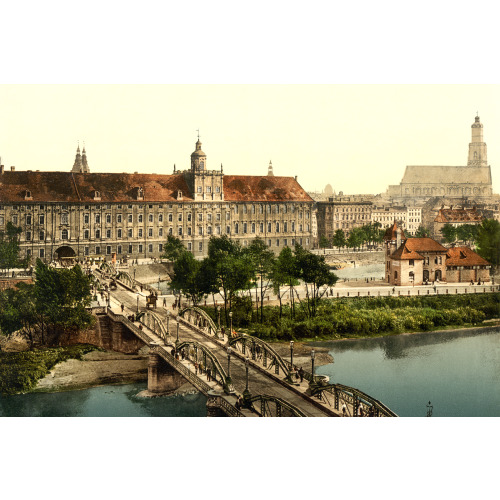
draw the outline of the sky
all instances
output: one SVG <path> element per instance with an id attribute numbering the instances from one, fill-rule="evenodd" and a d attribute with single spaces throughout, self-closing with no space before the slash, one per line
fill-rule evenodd
<path id="1" fill-rule="evenodd" d="M 0 154 L 4 166 L 24 170 L 70 171 L 78 144 L 85 144 L 91 172 L 134 172 L 171 174 L 174 163 L 180 170 L 188 168 L 199 130 L 209 169 L 219 169 L 222 163 L 225 173 L 236 175 L 266 175 L 269 161 L 273 163 L 274 175 L 298 177 L 299 183 L 308 191 L 322 191 L 328 182 L 336 192 L 376 194 L 401 181 L 406 165 L 466 165 L 472 125 L 477 111 L 484 126 L 484 139 L 488 147 L 488 160 L 492 170 L 494 192 L 500 192 L 500 124 L 500 85 L 475 85 L 291 84 L 161 85 L 106 84 L 100 85 L 31 84 L 27 85 L 0 85 Z"/>

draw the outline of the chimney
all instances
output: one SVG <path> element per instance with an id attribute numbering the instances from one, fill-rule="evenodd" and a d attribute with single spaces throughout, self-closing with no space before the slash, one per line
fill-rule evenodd
<path id="1" fill-rule="evenodd" d="M 298 178 L 298 177 L 296 174 L 295 179 L 296 182 Z"/>
<path id="2" fill-rule="evenodd" d="M 13 173 L 15 170 L 15 166 L 11 166 L 10 169 Z"/>
<path id="3" fill-rule="evenodd" d="M 0 174 L 3 174 L 4 172 L 4 165 L 0 165 Z"/>
<path id="4" fill-rule="evenodd" d="M 400 249 L 399 248 L 401 245 L 401 231 L 398 227 L 396 230 L 396 249 Z"/>

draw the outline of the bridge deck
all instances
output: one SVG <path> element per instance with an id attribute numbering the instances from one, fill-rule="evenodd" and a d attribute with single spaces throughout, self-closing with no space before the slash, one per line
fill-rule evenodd
<path id="1" fill-rule="evenodd" d="M 306 416 L 317 417 L 324 417 L 340 414 L 334 410 L 324 409 L 318 406 L 300 394 L 307 389 L 308 385 L 306 380 L 294 390 L 287 385 L 283 385 L 276 381 L 273 376 L 251 365 L 249 369 L 249 389 L 252 395 L 263 394 L 281 398 L 300 409 Z M 179 328 L 179 341 L 194 341 L 204 344 L 216 356 L 223 367 L 227 370 L 227 351 L 220 343 L 205 336 L 189 326 L 181 322 Z M 246 383 L 246 371 L 244 361 L 236 356 L 231 356 L 231 368 L 230 373 L 236 392 L 243 393 Z M 130 311 L 136 312 L 137 295 L 127 290 L 119 289 L 110 293 L 118 302 L 118 306 L 111 300 L 112 311 L 118 314 L 122 313 L 119 304 L 123 304 Z M 170 317 L 170 336 L 175 339 L 175 333 L 176 323 Z M 166 309 L 159 307 L 154 312 L 166 321 Z M 163 345 L 163 340 L 153 334 L 148 332 L 152 340 Z M 194 372 L 192 363 L 186 360 L 181 363 Z M 217 390 L 222 389 L 218 383 L 210 382 L 210 386 Z M 199 378 L 206 383 L 206 375 L 200 375 Z M 284 373 L 277 376 L 284 379 Z M 140 302 L 145 302 L 143 297 Z"/>

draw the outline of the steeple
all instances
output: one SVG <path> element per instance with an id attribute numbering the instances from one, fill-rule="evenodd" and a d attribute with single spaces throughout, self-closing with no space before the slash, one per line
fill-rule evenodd
<path id="1" fill-rule="evenodd" d="M 206 171 L 206 154 L 202 151 L 201 147 L 202 143 L 200 142 L 199 135 L 199 130 L 198 132 L 198 139 L 196 143 L 195 150 L 191 155 L 191 170 L 195 172 Z"/>
<path id="2" fill-rule="evenodd" d="M 472 135 L 471 142 L 469 145 L 468 166 L 487 166 L 487 149 L 486 144 L 483 139 L 483 126 L 478 115 L 476 115 L 474 125 L 473 123 L 471 127 L 472 131 Z"/>
<path id="3" fill-rule="evenodd" d="M 273 171 L 272 163 L 270 160 L 268 168 L 268 174 L 266 175 L 270 176 L 274 176 Z"/>
<path id="4" fill-rule="evenodd" d="M 80 151 L 79 143 L 78 145 L 75 160 L 73 167 L 71 172 L 76 173 L 90 173 L 89 167 L 87 161 L 85 146 L 83 146 L 82 155 Z"/>

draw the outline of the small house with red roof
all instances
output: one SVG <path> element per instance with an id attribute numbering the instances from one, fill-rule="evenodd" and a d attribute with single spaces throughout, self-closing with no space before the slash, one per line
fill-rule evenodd
<path id="1" fill-rule="evenodd" d="M 386 231 L 384 238 L 386 249 L 386 265 L 385 274 L 387 283 L 398 286 L 419 285 L 429 282 L 468 282 L 472 280 L 489 281 L 489 263 L 467 247 L 446 248 L 431 238 L 405 238 L 404 232 L 395 224 Z"/>

